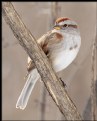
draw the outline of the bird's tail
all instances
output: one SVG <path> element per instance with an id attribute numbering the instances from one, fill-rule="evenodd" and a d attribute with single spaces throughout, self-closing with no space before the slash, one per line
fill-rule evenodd
<path id="1" fill-rule="evenodd" d="M 34 87 L 36 82 L 40 77 L 39 73 L 38 73 L 37 69 L 33 69 L 29 74 L 27 77 L 27 80 L 24 86 L 24 88 L 23 88 L 21 93 L 18 99 L 16 104 L 16 108 L 25 109 L 26 106 L 29 99 L 31 93 Z"/>

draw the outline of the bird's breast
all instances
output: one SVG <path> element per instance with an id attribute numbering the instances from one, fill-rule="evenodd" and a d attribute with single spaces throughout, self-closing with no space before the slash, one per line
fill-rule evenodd
<path id="1" fill-rule="evenodd" d="M 68 39 L 66 39 L 62 42 L 58 45 L 60 46 L 56 45 L 52 47 L 51 48 L 50 52 L 49 56 L 50 54 L 49 58 L 52 64 L 52 66 L 56 72 L 60 71 L 64 69 L 69 65 L 72 63 L 72 62 L 76 57 L 80 47 L 81 42 L 80 37 L 74 37 L 76 38 L 72 37 Z"/>

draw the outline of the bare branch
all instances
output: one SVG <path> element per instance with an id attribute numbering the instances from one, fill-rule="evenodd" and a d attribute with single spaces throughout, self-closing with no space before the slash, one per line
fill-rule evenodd
<path id="1" fill-rule="evenodd" d="M 33 61 L 47 89 L 50 94 L 58 107 L 63 114 L 67 120 L 81 120 L 81 117 L 72 101 L 65 90 L 62 84 L 54 72 L 51 66 L 48 61 L 47 57 L 46 56 L 39 45 L 37 43 L 35 40 L 35 39 L 30 32 L 26 27 L 15 10 L 11 2 L 2 2 L 2 8 L 3 16 L 6 22 L 9 26 L 12 29 L 13 33 L 20 43 L 21 47 L 22 46 Z"/>
<path id="2" fill-rule="evenodd" d="M 52 2 L 51 5 L 51 16 L 52 20 L 51 22 L 51 26 L 56 22 L 54 21 L 58 18 L 56 17 L 60 17 L 59 16 L 60 9 L 59 2 Z"/>
<path id="3" fill-rule="evenodd" d="M 96 93 L 96 85 L 97 75 L 96 76 L 97 72 L 96 66 L 97 67 L 96 63 L 97 55 L 96 56 L 97 48 L 97 22 L 96 24 L 96 33 L 95 31 L 96 35 L 95 40 L 93 42 L 92 48 L 92 52 L 91 65 L 92 65 L 91 69 L 92 73 L 91 86 L 91 106 L 92 120 L 95 121 L 96 119 L 96 96 L 97 98 Z M 97 2 L 96 4 L 96 22 L 97 20 Z"/>

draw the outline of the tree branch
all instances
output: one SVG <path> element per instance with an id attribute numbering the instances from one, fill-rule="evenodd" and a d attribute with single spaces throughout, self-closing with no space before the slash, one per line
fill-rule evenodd
<path id="1" fill-rule="evenodd" d="M 21 46 L 22 46 L 33 61 L 46 87 L 56 104 L 67 120 L 81 120 L 81 117 L 72 101 L 68 95 L 60 81 L 54 72 L 51 66 L 48 61 L 47 57 L 46 56 L 39 45 L 37 43 L 35 39 L 30 32 L 26 27 L 20 18 L 18 14 L 15 10 L 11 2 L 2 2 L 2 8 L 3 16 L 6 22 L 9 26 L 12 29 L 13 33 L 18 40 Z"/>
<path id="2" fill-rule="evenodd" d="M 95 32 L 96 30 L 95 34 L 96 34 L 94 42 L 93 40 L 92 51 L 91 63 L 91 67 L 92 76 L 91 81 L 91 117 L 92 115 L 91 119 L 94 121 L 96 120 L 96 99 L 97 97 L 96 94 L 97 96 L 96 92 L 96 88 L 97 74 L 96 76 L 97 72 L 97 67 L 96 69 L 97 65 L 96 66 L 97 62 L 96 63 L 97 56 L 97 50 L 96 52 L 97 46 L 97 22 L 96 24 L 96 28 Z M 96 23 L 97 21 L 97 2 L 96 4 Z"/>

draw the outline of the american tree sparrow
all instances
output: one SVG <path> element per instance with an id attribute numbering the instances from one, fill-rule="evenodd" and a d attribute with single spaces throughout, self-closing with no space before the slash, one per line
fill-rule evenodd
<path id="1" fill-rule="evenodd" d="M 60 18 L 58 18 L 55 22 L 54 28 L 50 31 L 48 32 L 44 35 L 37 41 L 49 59 L 49 62 L 50 60 L 52 66 L 56 73 L 64 69 L 69 65 L 70 65 L 77 55 L 81 44 L 81 39 L 78 27 L 76 22 L 75 22 L 68 18 L 62 17 Z M 26 77 L 26 81 L 27 80 L 21 93 L 16 104 L 16 108 L 24 109 L 26 106 L 31 93 L 35 85 L 36 81 L 40 79 L 40 76 L 36 68 L 34 67 L 33 62 L 30 58 L 29 56 L 28 59 L 28 69 L 27 67 L 28 73 Z"/>

